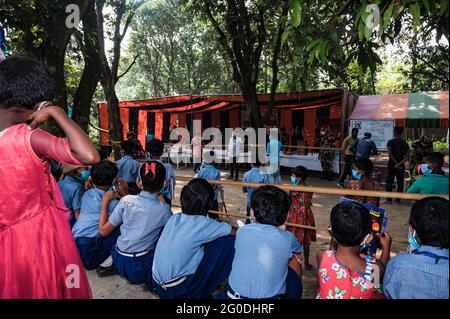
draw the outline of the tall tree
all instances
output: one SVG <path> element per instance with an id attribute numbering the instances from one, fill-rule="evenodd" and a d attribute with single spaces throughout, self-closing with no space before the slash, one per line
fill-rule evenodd
<path id="1" fill-rule="evenodd" d="M 187 5 L 201 13 L 214 29 L 219 43 L 229 59 L 233 72 L 233 79 L 238 85 L 243 95 L 252 127 L 260 127 L 271 117 L 274 99 L 278 84 L 278 60 L 281 48 L 282 35 L 288 19 L 289 1 L 268 1 L 249 2 L 242 0 L 226 0 L 216 1 L 206 0 L 201 3 L 194 1 L 189 1 Z M 262 115 L 258 106 L 257 85 L 259 77 L 261 58 L 264 48 L 271 44 L 273 46 L 271 63 L 272 73 L 270 99 L 267 112 Z M 276 18 L 274 34 L 267 34 L 267 21 Z M 267 41 L 269 35 L 271 36 L 271 41 Z"/>
<path id="2" fill-rule="evenodd" d="M 73 108 L 72 118 L 84 131 L 88 132 L 89 118 L 90 110 L 94 94 L 97 88 L 100 77 L 100 56 L 98 42 L 98 27 L 94 1 L 90 1 L 85 15 L 83 19 L 83 33 L 77 32 L 75 35 L 83 53 L 84 61 L 84 68 L 77 89 L 74 94 L 73 101 Z"/>
<path id="3" fill-rule="evenodd" d="M 137 56 L 123 74 L 118 75 L 121 55 L 121 44 L 131 24 L 136 11 L 140 7 L 147 1 L 141 0 L 131 2 L 124 0 L 96 0 L 96 12 L 97 16 L 98 38 L 100 65 L 100 81 L 104 91 L 108 107 L 109 135 L 112 145 L 115 158 L 118 158 L 120 154 L 120 144 L 123 139 L 122 124 L 120 118 L 119 105 L 119 101 L 116 94 L 116 85 L 120 78 L 128 72 L 134 64 L 137 58 Z M 109 5 L 115 13 L 107 23 L 112 26 L 112 44 L 113 42 L 112 54 L 110 58 L 111 64 L 109 63 L 105 44 L 105 35 L 104 26 L 105 22 L 104 15 L 104 10 L 105 4 Z M 123 29 L 120 28 L 123 23 Z"/>

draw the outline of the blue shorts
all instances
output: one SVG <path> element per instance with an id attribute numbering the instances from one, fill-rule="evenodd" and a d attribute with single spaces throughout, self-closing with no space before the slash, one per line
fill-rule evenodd
<path id="1" fill-rule="evenodd" d="M 137 257 L 130 257 L 121 255 L 117 250 L 117 247 L 114 247 L 111 253 L 113 258 L 116 270 L 121 276 L 127 279 L 130 283 L 135 284 L 141 284 L 146 283 L 151 273 L 153 263 L 154 255 L 155 250 L 149 251 L 146 255 Z"/>
<path id="2" fill-rule="evenodd" d="M 288 267 L 288 272 L 286 280 L 286 290 L 284 294 L 275 295 L 275 296 L 263 299 L 300 299 L 302 295 L 303 286 L 301 280 L 296 273 L 292 268 Z M 251 299 L 244 296 L 239 296 L 239 298 L 232 298 L 231 296 L 235 295 L 234 290 L 227 284 L 224 291 L 217 295 L 214 299 Z M 256 298 L 251 298 L 252 299 Z"/>
<path id="3" fill-rule="evenodd" d="M 99 235 L 96 237 L 85 237 L 75 238 L 75 241 L 82 260 L 83 264 L 86 269 L 91 270 L 96 268 L 111 255 L 112 248 L 113 248 L 120 234 L 120 228 L 116 228 L 113 233 L 106 237 L 102 237 Z"/>
<path id="4" fill-rule="evenodd" d="M 160 285 L 150 276 L 148 284 L 150 289 L 163 299 L 204 299 L 211 295 L 229 275 L 231 271 L 232 262 L 234 257 L 234 249 L 235 237 L 229 235 L 217 239 L 205 245 L 203 258 L 194 274 L 186 276 L 185 280 L 179 284 L 173 287 L 164 288 Z"/>

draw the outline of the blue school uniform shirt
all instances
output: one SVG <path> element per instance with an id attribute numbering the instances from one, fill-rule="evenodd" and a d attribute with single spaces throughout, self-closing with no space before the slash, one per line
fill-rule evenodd
<path id="1" fill-rule="evenodd" d="M 72 229 L 72 233 L 75 239 L 76 238 L 86 237 L 91 238 L 96 237 L 99 233 L 99 221 L 101 209 L 102 198 L 105 192 L 103 190 L 92 188 L 85 192 L 82 198 L 80 211 L 80 215 L 78 219 L 74 225 Z M 108 215 L 110 215 L 115 207 L 119 202 L 116 200 L 111 200 L 109 204 L 108 211 Z"/>
<path id="2" fill-rule="evenodd" d="M 132 156 L 126 155 L 116 162 L 116 164 L 118 169 L 118 173 L 117 177 L 125 180 L 129 183 L 135 183 L 138 177 L 138 174 L 140 166 L 139 162 L 135 160 Z"/>
<path id="3" fill-rule="evenodd" d="M 270 183 L 269 179 L 268 174 L 262 174 L 259 168 L 258 167 L 254 167 L 249 171 L 246 172 L 243 177 L 243 182 L 255 183 L 268 184 Z M 247 207 L 251 207 L 251 196 L 254 189 L 253 187 L 247 187 L 247 192 L 246 197 Z"/>
<path id="4" fill-rule="evenodd" d="M 117 205 L 109 218 L 109 222 L 115 227 L 120 226 L 120 235 L 117 240 L 116 244 L 119 250 L 126 253 L 136 253 L 151 250 L 155 248 L 158 237 L 165 224 L 172 215 L 170 207 L 166 203 L 162 203 L 156 194 L 144 191 L 136 195 L 129 195 L 122 198 Z"/>
<path id="5" fill-rule="evenodd" d="M 207 180 L 220 180 L 221 178 L 220 172 L 214 165 L 210 164 L 206 164 L 195 176 L 195 178 L 201 178 Z M 220 184 L 213 184 L 213 188 L 215 189 L 215 198 L 213 199 L 217 200 L 219 191 L 218 187 L 223 186 Z"/>
<path id="6" fill-rule="evenodd" d="M 163 187 L 162 191 L 161 189 L 161 194 L 168 198 L 169 200 L 173 200 L 174 198 L 174 193 L 176 182 L 176 177 L 171 164 L 169 163 L 164 163 L 160 161 L 164 166 L 166 171 L 166 180 L 168 184 L 167 186 Z"/>
<path id="7" fill-rule="evenodd" d="M 271 139 L 267 145 L 266 152 L 269 157 L 269 163 L 276 165 L 278 165 L 279 161 L 280 154 L 282 147 L 282 143 L 276 139 Z M 273 154 L 271 152 L 272 150 Z"/>
<path id="8" fill-rule="evenodd" d="M 285 282 L 287 277 L 289 260 L 293 257 L 292 253 L 302 253 L 302 249 L 298 240 L 289 232 L 267 224 L 252 223 L 239 228 L 236 235 L 235 248 L 235 253 L 231 273 L 229 277 L 229 284 L 235 293 L 239 293 L 241 296 L 249 298 L 268 298 L 285 293 L 286 287 Z"/>
<path id="9" fill-rule="evenodd" d="M 428 246 L 421 246 L 418 250 L 419 253 L 431 253 L 440 256 L 447 257 L 447 259 L 439 259 L 436 263 L 436 259 L 422 254 L 411 254 L 403 253 L 398 255 L 389 261 L 383 280 L 383 293 L 387 298 L 398 299 L 449 299 L 449 250 Z"/>
<path id="10" fill-rule="evenodd" d="M 81 181 L 76 178 L 72 176 L 65 176 L 62 180 L 57 183 L 59 187 L 66 207 L 73 212 L 73 211 L 81 208 L 81 202 L 84 191 L 83 186 Z"/>
<path id="11" fill-rule="evenodd" d="M 166 224 L 156 247 L 152 271 L 154 279 L 160 283 L 164 283 L 178 277 L 194 274 L 204 255 L 204 245 L 219 238 L 230 234 L 231 230 L 231 225 L 203 216 L 197 215 L 189 215 L 182 213 L 176 213 L 170 218 Z"/>

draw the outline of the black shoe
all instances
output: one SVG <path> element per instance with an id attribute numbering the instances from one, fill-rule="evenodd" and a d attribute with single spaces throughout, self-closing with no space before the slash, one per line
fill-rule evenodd
<path id="1" fill-rule="evenodd" d="M 115 269 L 114 265 L 107 267 L 98 266 L 96 271 L 98 277 L 106 277 L 115 275 L 119 275 L 118 274 Z"/>
<path id="2" fill-rule="evenodd" d="M 401 200 L 399 199 L 397 199 L 393 202 L 395 202 L 395 204 L 401 204 Z"/>

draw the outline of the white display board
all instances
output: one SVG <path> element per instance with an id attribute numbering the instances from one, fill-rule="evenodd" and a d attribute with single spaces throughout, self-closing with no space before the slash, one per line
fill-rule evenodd
<path id="1" fill-rule="evenodd" d="M 359 133 L 358 138 L 363 138 L 365 132 L 370 132 L 372 135 L 371 140 L 373 140 L 379 150 L 386 150 L 388 141 L 393 138 L 394 121 L 390 120 L 379 121 L 373 120 L 350 120 L 349 134 L 353 128 L 359 128 Z"/>

